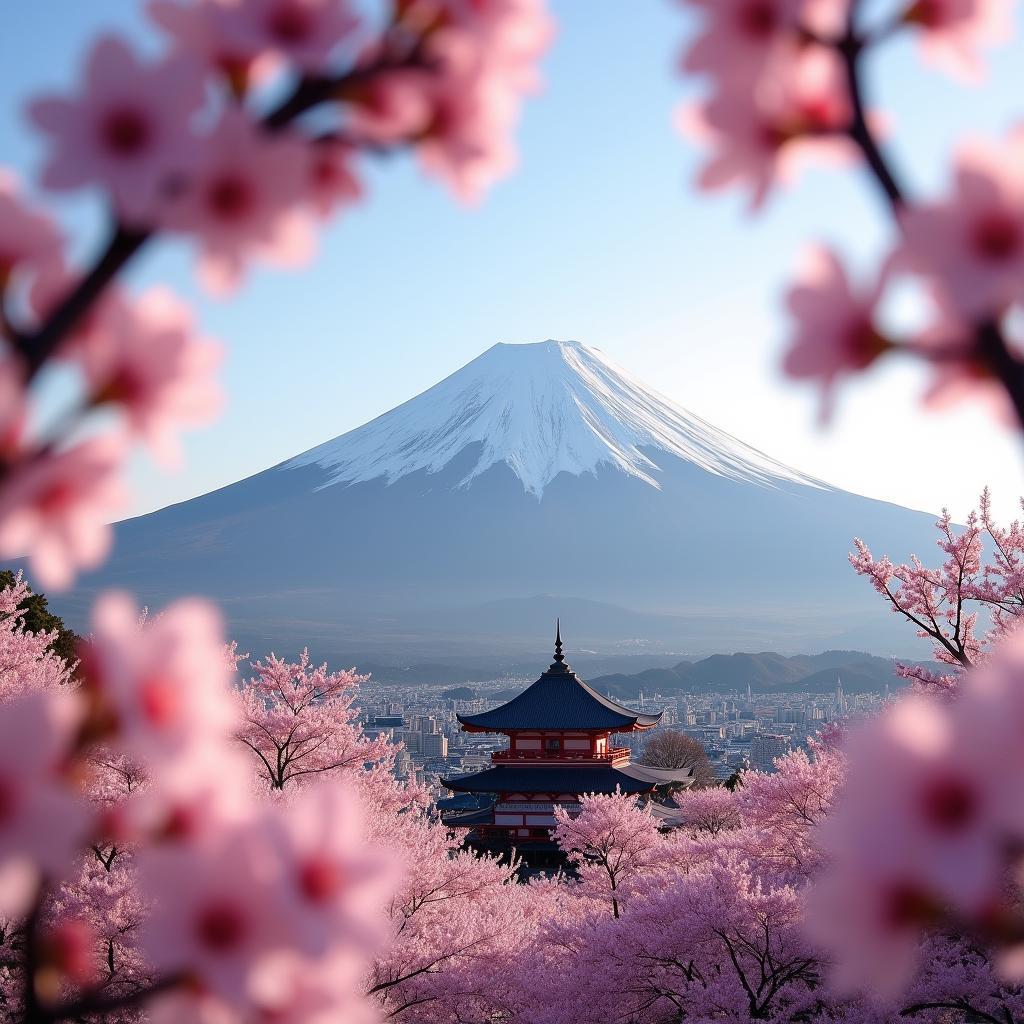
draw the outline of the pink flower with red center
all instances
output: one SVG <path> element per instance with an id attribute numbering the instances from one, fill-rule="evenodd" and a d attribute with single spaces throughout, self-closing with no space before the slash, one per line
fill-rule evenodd
<path id="1" fill-rule="evenodd" d="M 23 911 L 40 874 L 56 881 L 64 877 L 88 836 L 91 816 L 83 799 L 73 790 L 65 774 L 82 711 L 77 700 L 67 693 L 34 693 L 6 702 L 0 715 L 0 914 L 16 916 Z"/>
<path id="2" fill-rule="evenodd" d="M 11 558 L 27 555 L 36 578 L 48 589 L 63 589 L 70 585 L 78 568 L 94 568 L 105 557 L 111 542 L 109 523 L 123 509 L 126 497 L 120 475 L 125 449 L 121 436 L 109 434 L 82 442 L 64 451 L 40 454 L 11 473 L 0 489 L 0 557 Z"/>
<path id="3" fill-rule="evenodd" d="M 29 106 L 30 119 L 50 138 L 53 148 L 42 174 L 42 184 L 55 191 L 67 191 L 94 184 L 108 189 L 121 216 L 133 224 L 146 227 L 157 222 L 161 205 L 179 186 L 198 149 L 190 121 L 204 103 L 204 79 L 199 64 L 179 53 L 150 66 L 140 62 L 126 43 L 114 36 L 105 36 L 95 45 L 88 59 L 83 86 L 74 98 L 46 97 L 35 100 Z"/>
<path id="4" fill-rule="evenodd" d="M 1009 0 L 914 0 L 903 17 L 907 21 L 921 29 L 921 52 L 929 62 L 959 77 L 970 80 L 980 80 L 984 70 L 979 52 L 985 48 L 1006 42 L 1012 37 L 1014 4 Z"/>
<path id="5" fill-rule="evenodd" d="M 166 214 L 165 227 L 195 235 L 201 248 L 200 277 L 209 290 L 223 294 L 237 286 L 246 263 L 253 257 L 278 266 L 294 266 L 310 260 L 313 250 L 312 218 L 303 205 L 309 191 L 307 146 L 286 132 L 271 134 L 256 126 L 239 110 L 226 111 L 204 149 L 204 155 L 188 184 Z"/>
<path id="6" fill-rule="evenodd" d="M 308 790 L 279 819 L 281 854 L 293 896 L 288 911 L 293 929 L 306 953 L 321 957 L 332 949 L 366 953 L 382 940 L 383 919 L 381 910 L 396 881 L 396 870 L 383 851 L 367 847 L 363 841 L 360 809 L 341 783 L 324 783 Z"/>
<path id="7" fill-rule="evenodd" d="M 215 834 L 227 824 L 244 822 L 250 814 L 253 783 L 251 766 L 240 750 L 233 746 L 200 741 L 188 749 L 187 756 L 162 759 L 158 773 L 151 777 L 145 790 L 119 807 L 119 826 L 131 842 L 146 837 L 169 843 L 194 843 Z"/>
<path id="8" fill-rule="evenodd" d="M 421 35 L 424 69 L 382 73 L 346 97 L 353 103 L 352 126 L 357 135 L 385 145 L 411 139 L 425 169 L 445 181 L 461 199 L 473 201 L 514 166 L 516 157 L 512 139 L 523 95 L 538 87 L 537 63 L 550 42 L 553 28 L 540 0 L 506 0 L 485 4 L 453 0 L 414 0 L 403 6 L 399 24 Z"/>
<path id="9" fill-rule="evenodd" d="M 19 198 L 15 176 L 5 169 L 0 168 L 0 293 L 6 287 L 13 273 L 20 269 L 45 270 L 61 261 L 63 238 L 53 221 L 44 214 L 31 209 Z"/>
<path id="10" fill-rule="evenodd" d="M 307 73 L 315 74 L 327 71 L 340 44 L 349 39 L 360 23 L 347 0 L 249 0 L 242 7 L 253 36 L 267 50 L 281 55 Z"/>
<path id="11" fill-rule="evenodd" d="M 685 55 L 683 66 L 686 71 L 722 76 L 722 86 L 727 89 L 737 86 L 747 88 L 763 69 L 775 46 L 782 40 L 795 41 L 803 6 L 802 0 L 688 0 L 692 5 L 701 9 L 706 19 L 704 32 L 698 36 Z"/>
<path id="12" fill-rule="evenodd" d="M 946 201 L 908 207 L 900 217 L 905 239 L 896 257 L 901 264 L 925 278 L 941 302 L 957 315 L 971 322 L 985 318 L 998 318 L 1011 304 L 1024 298 L 1024 128 L 1016 128 L 1002 145 L 978 140 L 961 147 L 956 158 L 956 173 L 953 193 Z"/>
<path id="13" fill-rule="evenodd" d="M 152 898 L 156 908 L 143 927 L 143 943 L 149 963 L 159 975 L 186 975 L 196 981 L 202 990 L 242 1009 L 252 1004 L 255 980 L 268 957 L 287 949 L 293 937 L 282 926 L 283 893 L 280 870 L 267 848 L 266 826 L 262 820 L 225 829 L 197 843 L 180 843 L 144 848 L 138 854 L 139 873 L 145 890 Z"/>
<path id="14" fill-rule="evenodd" d="M 165 289 L 153 289 L 132 303 L 115 306 L 104 324 L 75 352 L 84 372 L 93 404 L 116 403 L 133 432 L 145 439 L 158 457 L 169 464 L 181 461 L 177 432 L 182 426 L 199 426 L 211 421 L 219 410 L 222 398 L 213 375 L 221 360 L 221 347 L 196 335 L 191 310 Z"/>
<path id="15" fill-rule="evenodd" d="M 135 604 L 126 595 L 114 592 L 103 595 L 93 609 L 93 638 L 85 654 L 87 685 L 106 716 L 113 718 L 119 747 L 146 763 L 164 760 L 230 737 L 236 716 L 228 688 L 228 675 L 222 652 L 223 642 L 220 616 L 211 605 L 196 599 L 177 601 L 152 621 L 142 622 Z"/>
<path id="16" fill-rule="evenodd" d="M 858 292 L 853 288 L 837 255 L 825 246 L 814 246 L 805 253 L 801 270 L 787 294 L 787 306 L 794 321 L 793 335 L 783 361 L 784 370 L 790 377 L 814 381 L 819 384 L 822 394 L 820 417 L 824 422 L 832 415 L 836 382 L 844 375 L 862 372 L 889 348 L 891 343 L 880 334 L 874 325 L 874 313 L 881 290 L 881 282 L 868 292 Z"/>
<path id="17" fill-rule="evenodd" d="M 857 150 L 845 133 L 851 122 L 852 112 L 838 56 L 819 46 L 786 48 L 776 54 L 772 71 L 761 78 L 756 90 L 727 90 L 718 93 L 699 107 L 682 110 L 679 124 L 684 133 L 713 149 L 712 156 L 701 171 L 698 182 L 702 189 L 713 190 L 738 184 L 752 188 L 752 208 L 759 208 L 776 182 L 790 183 L 805 164 L 835 164 L 857 159 Z"/>
<path id="18" fill-rule="evenodd" d="M 309 199 L 319 215 L 325 218 L 330 216 L 336 208 L 350 205 L 362 198 L 362 187 L 353 167 L 355 153 L 352 147 L 336 141 L 317 142 L 310 147 L 310 170 Z"/>
<path id="19" fill-rule="evenodd" d="M 918 956 L 920 932 L 937 911 L 930 896 L 919 887 L 913 873 L 882 879 L 874 874 L 860 876 L 845 868 L 841 873 L 834 870 L 825 874 L 806 895 L 805 926 L 811 938 L 825 948 L 834 960 L 830 982 L 840 994 L 871 993 L 883 999 L 892 998 L 904 990 L 914 977 Z"/>
<path id="20" fill-rule="evenodd" d="M 998 899 L 1004 866 L 1003 851 L 1011 835 L 1006 807 L 1022 803 L 1019 797 L 1014 798 L 1012 776 L 999 766 L 1003 753 L 998 744 L 958 714 L 958 709 L 921 697 L 911 697 L 850 736 L 847 746 L 850 768 L 843 794 L 821 830 L 822 841 L 833 862 L 832 870 L 848 881 L 851 874 L 873 885 L 887 886 L 895 879 L 914 879 L 917 887 L 936 905 L 949 905 L 968 915 L 978 914 Z"/>

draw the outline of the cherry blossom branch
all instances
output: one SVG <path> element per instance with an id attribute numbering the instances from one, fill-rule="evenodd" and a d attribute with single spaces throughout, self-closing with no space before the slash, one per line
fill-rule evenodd
<path id="1" fill-rule="evenodd" d="M 115 278 L 140 251 L 153 235 L 152 229 L 132 229 L 118 222 L 114 228 L 106 247 L 94 265 L 80 282 L 58 305 L 41 327 L 29 334 L 17 333 L 11 338 L 24 359 L 26 380 L 30 382 Z"/>
<path id="2" fill-rule="evenodd" d="M 1020 424 L 1024 428 L 1024 367 L 1009 349 L 1002 331 L 996 322 L 989 320 L 978 327 L 976 333 L 976 342 L 979 353 L 991 371 L 1001 382 L 1011 401 Z"/>
<path id="3" fill-rule="evenodd" d="M 113 281 L 158 232 L 153 228 L 133 228 L 121 222 L 116 222 L 106 247 L 93 266 L 56 308 L 40 327 L 29 333 L 11 332 L 12 341 L 24 360 L 26 382 L 30 382 Z M 386 57 L 367 66 L 351 69 L 337 76 L 302 76 L 292 92 L 261 120 L 263 127 L 272 132 L 280 131 L 317 106 L 338 99 L 348 90 L 365 85 L 381 74 L 407 69 L 426 67 L 417 44 L 402 58 Z M 375 151 L 385 151 L 386 147 L 374 146 Z"/>
<path id="4" fill-rule="evenodd" d="M 856 3 L 851 3 L 844 35 L 834 45 L 843 62 L 847 87 L 852 108 L 852 122 L 848 130 L 850 137 L 859 147 L 869 167 L 890 205 L 894 214 L 898 215 L 905 202 L 904 192 L 884 156 L 867 120 L 860 71 L 860 59 L 865 50 L 865 42 L 855 30 Z"/>
<path id="5" fill-rule="evenodd" d="M 858 2 L 854 0 L 849 6 L 844 34 L 833 46 L 842 59 L 852 111 L 852 122 L 848 130 L 849 136 L 858 146 L 874 178 L 885 197 L 899 226 L 900 214 L 906 203 L 906 192 L 899 183 L 868 123 L 865 107 L 863 86 L 860 71 L 861 58 L 869 43 L 877 41 L 877 37 L 866 40 L 860 36 L 855 27 Z M 985 363 L 1002 384 L 1012 403 L 1019 422 L 1024 428 L 1024 366 L 1014 357 L 998 324 L 990 319 L 975 328 L 975 347 Z"/>

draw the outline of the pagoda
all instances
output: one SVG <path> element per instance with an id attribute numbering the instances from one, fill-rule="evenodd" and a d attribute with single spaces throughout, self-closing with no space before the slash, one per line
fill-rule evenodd
<path id="1" fill-rule="evenodd" d="M 509 702 L 481 714 L 457 716 L 463 731 L 506 734 L 509 738 L 508 748 L 493 753 L 490 769 L 440 780 L 452 792 L 486 797 L 476 809 L 458 810 L 455 798 L 439 803 L 453 809 L 441 817 L 447 826 L 468 828 L 467 843 L 479 849 L 499 851 L 515 848 L 521 853 L 557 851 L 549 832 L 556 822 L 552 811 L 556 803 L 571 813 L 579 810 L 581 795 L 594 793 L 648 795 L 661 785 L 692 785 L 691 769 L 659 769 L 630 763 L 630 748 L 612 746 L 612 735 L 653 729 L 662 716 L 633 710 L 599 694 L 573 671 L 563 656 L 559 624 L 556 629 L 554 661 L 538 680 Z"/>

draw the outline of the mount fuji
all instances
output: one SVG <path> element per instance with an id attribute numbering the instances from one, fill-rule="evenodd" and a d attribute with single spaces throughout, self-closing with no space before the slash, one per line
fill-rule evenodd
<path id="1" fill-rule="evenodd" d="M 854 534 L 899 558 L 930 548 L 932 517 L 837 489 L 776 461 L 656 393 L 594 349 L 571 340 L 522 345 L 498 344 L 425 392 L 353 430 L 246 480 L 117 526 L 114 555 L 61 610 L 80 625 L 91 590 L 123 586 L 154 608 L 183 593 L 204 593 L 222 604 L 231 634 L 255 653 L 310 644 L 318 656 L 360 659 L 510 656 L 542 643 L 557 612 L 577 649 L 643 653 L 757 649 L 804 651 L 855 644 L 877 653 L 907 652 L 907 636 L 846 561 Z"/>

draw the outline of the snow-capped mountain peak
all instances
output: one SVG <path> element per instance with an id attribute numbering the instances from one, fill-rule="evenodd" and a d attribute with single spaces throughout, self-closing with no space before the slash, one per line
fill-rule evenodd
<path id="1" fill-rule="evenodd" d="M 389 483 L 416 471 L 438 472 L 468 446 L 480 444 L 479 459 L 459 485 L 465 486 L 496 463 L 505 463 L 517 474 L 527 492 L 540 498 L 546 486 L 561 472 L 578 475 L 608 464 L 657 488 L 658 452 L 676 456 L 716 475 L 767 485 L 788 482 L 818 484 L 727 434 L 640 383 L 598 351 L 575 341 L 547 341 L 531 344 L 496 344 L 458 371 L 411 400 L 374 419 L 283 464 L 282 468 L 316 464 L 329 471 L 329 484 L 362 482 L 383 477 Z"/>

